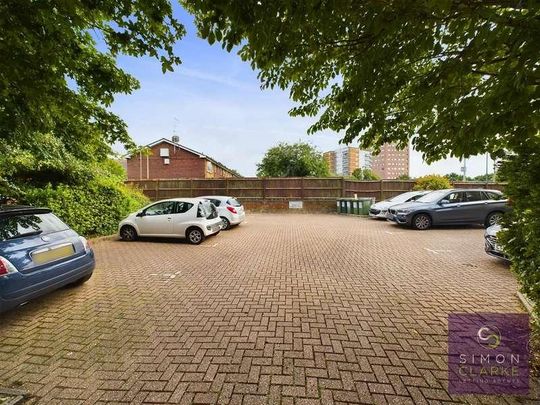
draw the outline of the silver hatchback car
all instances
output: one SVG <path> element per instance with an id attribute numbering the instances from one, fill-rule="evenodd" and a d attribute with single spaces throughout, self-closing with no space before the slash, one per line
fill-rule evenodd
<path id="1" fill-rule="evenodd" d="M 227 230 L 234 226 L 238 225 L 245 220 L 245 210 L 243 206 L 236 198 L 229 196 L 202 196 L 201 198 L 208 200 L 213 203 L 217 210 L 219 216 L 222 220 L 222 229 Z"/>

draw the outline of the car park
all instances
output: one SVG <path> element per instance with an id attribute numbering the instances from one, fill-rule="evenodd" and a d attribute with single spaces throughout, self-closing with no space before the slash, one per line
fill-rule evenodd
<path id="1" fill-rule="evenodd" d="M 487 228 L 484 235 L 485 241 L 485 250 L 488 255 L 507 261 L 509 261 L 509 257 L 504 251 L 503 247 L 499 244 L 497 236 L 501 229 L 501 227 L 498 223 Z"/>
<path id="2" fill-rule="evenodd" d="M 423 191 L 414 191 L 406 192 L 382 201 L 376 203 L 371 206 L 369 212 L 369 216 L 372 218 L 383 219 L 387 219 L 387 212 L 389 208 L 395 205 L 416 200 L 429 192 L 429 191 L 421 190 Z"/>
<path id="3" fill-rule="evenodd" d="M 53 214 L 50 209 L 11 205 L 9 206 L 0 206 L 0 312 L 8 310 L 54 290 L 70 284 L 81 284 L 91 278 L 95 265 L 94 254 L 86 239 L 78 234 Z"/>
<path id="4" fill-rule="evenodd" d="M 419 230 L 426 230 L 435 225 L 449 225 L 482 224 L 487 227 L 496 224 L 502 215 L 510 209 L 504 196 L 500 191 L 480 189 L 446 189 L 431 192 L 415 201 L 394 206 L 388 210 L 387 218 L 401 225 L 412 227 Z"/>
<path id="5" fill-rule="evenodd" d="M 236 198 L 229 196 L 203 196 L 202 198 L 206 199 L 210 201 L 214 204 L 223 223 L 222 230 L 228 230 L 233 226 L 238 225 L 245 220 L 245 210 L 243 206 Z"/>
<path id="6" fill-rule="evenodd" d="M 219 233 L 222 226 L 222 220 L 218 215 L 216 207 L 209 201 L 201 198 L 175 198 L 155 202 L 130 215 L 119 224 L 119 236 L 126 241 L 133 241 L 140 237 L 156 237 L 185 238 L 192 244 L 199 244 L 204 241 L 206 237 Z"/>

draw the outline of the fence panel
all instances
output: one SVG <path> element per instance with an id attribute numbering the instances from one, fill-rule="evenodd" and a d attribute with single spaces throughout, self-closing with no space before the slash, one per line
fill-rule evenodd
<path id="1" fill-rule="evenodd" d="M 325 178 L 245 178 L 223 179 L 182 179 L 136 180 L 127 181 L 126 183 L 138 187 L 152 200 L 180 197 L 193 197 L 205 195 L 229 195 L 244 199 L 259 200 L 270 199 L 329 200 L 344 197 L 373 197 L 378 200 L 383 200 L 404 192 L 411 191 L 415 183 L 414 180 L 391 180 L 361 181 L 335 177 Z M 504 190 L 504 183 L 455 182 L 452 187 L 459 188 L 484 188 Z"/>
<path id="2" fill-rule="evenodd" d="M 333 199 L 341 197 L 342 189 L 342 178 L 304 178 L 301 183 L 302 193 L 302 199 Z"/>

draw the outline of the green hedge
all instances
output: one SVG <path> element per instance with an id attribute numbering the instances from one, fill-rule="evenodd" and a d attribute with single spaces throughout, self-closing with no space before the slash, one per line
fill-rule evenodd
<path id="1" fill-rule="evenodd" d="M 48 207 L 67 224 L 79 233 L 86 236 L 96 236 L 114 234 L 117 230 L 118 224 L 127 214 L 136 210 L 148 203 L 148 199 L 138 190 L 125 185 L 114 179 L 95 179 L 84 185 L 67 185 L 61 184 L 54 187 L 50 185 L 43 188 L 25 188 L 23 197 L 20 202 L 31 205 Z"/>
<path id="2" fill-rule="evenodd" d="M 517 275 L 522 286 L 522 290 L 535 304 L 536 313 L 540 315 L 540 139 L 536 137 L 536 142 L 530 142 L 520 146 L 516 149 L 514 154 L 506 158 L 501 167 L 499 174 L 503 180 L 508 182 L 505 192 L 510 199 L 513 210 L 503 218 L 503 226 L 505 230 L 501 234 L 501 240 L 512 261 L 512 268 Z"/>

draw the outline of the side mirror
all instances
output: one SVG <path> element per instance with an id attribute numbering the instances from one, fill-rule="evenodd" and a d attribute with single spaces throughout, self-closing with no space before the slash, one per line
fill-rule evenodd
<path id="1" fill-rule="evenodd" d="M 144 211 L 140 211 L 142 212 L 138 212 L 136 215 L 136 217 L 141 217 L 145 216 L 145 215 Z"/>
<path id="2" fill-rule="evenodd" d="M 450 201 L 446 199 L 444 199 L 440 201 L 439 204 L 442 205 L 450 204 Z"/>

